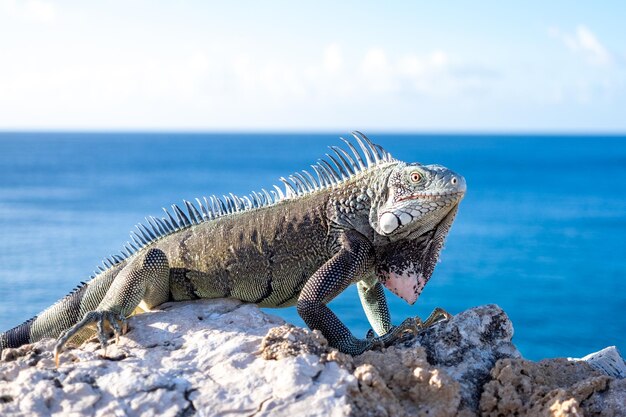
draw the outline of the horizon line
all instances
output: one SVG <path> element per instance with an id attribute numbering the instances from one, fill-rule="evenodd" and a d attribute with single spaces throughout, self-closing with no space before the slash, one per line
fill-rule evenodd
<path id="1" fill-rule="evenodd" d="M 352 133 L 355 129 L 252 129 L 167 129 L 139 128 L 111 129 L 0 129 L 0 135 L 13 134 L 67 134 L 71 135 L 80 134 L 144 134 L 165 135 L 169 134 L 184 135 L 277 135 L 281 136 L 294 135 L 340 135 Z M 626 131 L 602 130 L 533 130 L 492 130 L 488 129 L 482 130 L 470 129 L 466 130 L 454 129 L 449 130 L 407 129 L 357 129 L 369 135 L 432 136 L 564 136 L 602 136 L 619 137 L 626 136 Z"/>

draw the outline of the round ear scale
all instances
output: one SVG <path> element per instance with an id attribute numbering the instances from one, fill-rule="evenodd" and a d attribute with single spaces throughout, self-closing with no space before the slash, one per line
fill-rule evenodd
<path id="1" fill-rule="evenodd" d="M 399 220 L 395 214 L 389 212 L 385 212 L 380 216 L 379 225 L 381 230 L 386 234 L 390 234 L 398 228 L 400 224 Z"/>

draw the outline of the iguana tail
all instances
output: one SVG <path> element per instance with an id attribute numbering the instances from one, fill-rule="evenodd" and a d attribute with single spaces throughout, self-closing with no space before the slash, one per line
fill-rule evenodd
<path id="1" fill-rule="evenodd" d="M 67 295 L 39 314 L 14 328 L 0 334 L 0 352 L 6 348 L 15 348 L 47 337 L 56 338 L 64 331 L 68 329 L 81 320 L 87 312 L 95 310 L 104 297 L 113 280 L 126 263 L 126 261 L 122 261 L 101 272 L 88 282 L 84 282 Z"/>

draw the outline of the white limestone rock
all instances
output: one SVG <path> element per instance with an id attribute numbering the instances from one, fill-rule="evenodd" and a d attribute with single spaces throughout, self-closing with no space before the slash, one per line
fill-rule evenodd
<path id="1" fill-rule="evenodd" d="M 344 392 L 356 380 L 350 373 L 333 362 L 321 363 L 316 355 L 303 355 L 272 362 L 261 358 L 259 349 L 262 339 L 270 329 L 283 323 L 282 319 L 264 313 L 255 306 L 231 300 L 211 300 L 164 305 L 160 310 L 134 317 L 130 321 L 131 331 L 121 338 L 120 344 L 107 347 L 107 358 L 103 358 L 98 344 L 91 342 L 62 354 L 60 367 L 55 369 L 51 352 L 54 342 L 49 340 L 4 353 L 4 357 L 20 356 L 10 361 L 0 362 L 0 415 L 59 416 L 82 415 L 105 416 L 132 416 L 233 415 L 237 414 L 314 416 L 321 415 L 346 415 L 350 409 Z"/>

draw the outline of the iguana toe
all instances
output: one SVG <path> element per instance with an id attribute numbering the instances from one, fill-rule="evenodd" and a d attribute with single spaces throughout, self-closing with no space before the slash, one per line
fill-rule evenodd
<path id="1" fill-rule="evenodd" d="M 110 311 L 104 310 L 102 311 L 95 311 L 89 312 L 84 316 L 82 320 L 67 330 L 61 333 L 54 348 L 54 358 L 56 367 L 58 367 L 60 362 L 60 354 L 67 343 L 82 330 L 95 322 L 97 330 L 96 335 L 101 346 L 104 351 L 102 355 L 106 357 L 106 347 L 110 336 L 106 330 L 107 322 L 113 330 L 117 344 L 120 334 L 124 334 L 127 329 L 127 319 L 118 313 Z M 120 327 L 120 321 L 123 325 Z"/>

